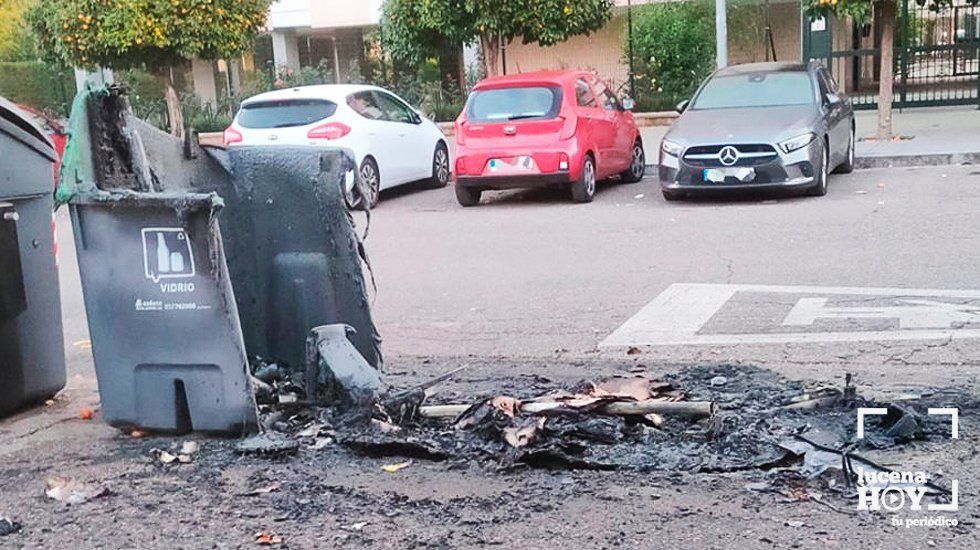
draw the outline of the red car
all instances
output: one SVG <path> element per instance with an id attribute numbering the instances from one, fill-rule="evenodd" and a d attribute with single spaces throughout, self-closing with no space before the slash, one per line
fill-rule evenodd
<path id="1" fill-rule="evenodd" d="M 624 105 L 608 87 L 592 73 L 581 71 L 545 71 L 484 79 L 475 86 L 464 109 L 455 122 L 455 188 L 458 201 L 463 206 L 477 206 L 483 191 L 560 185 L 569 187 L 576 202 L 590 202 L 595 194 L 597 180 L 618 176 L 623 182 L 636 182 L 643 178 L 645 167 L 643 143 L 631 112 L 631 99 Z"/>

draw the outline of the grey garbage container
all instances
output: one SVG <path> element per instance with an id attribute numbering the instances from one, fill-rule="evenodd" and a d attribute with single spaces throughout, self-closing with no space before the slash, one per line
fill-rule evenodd
<path id="1" fill-rule="evenodd" d="M 74 104 L 58 199 L 69 204 L 104 419 L 115 427 L 179 433 L 196 431 L 235 435 L 256 429 L 256 405 L 247 373 L 247 358 L 232 286 L 228 274 L 219 222 L 223 201 L 215 194 L 169 189 L 181 173 L 178 167 L 152 172 L 132 117 L 118 93 L 100 90 L 80 94 Z"/>
<path id="2" fill-rule="evenodd" d="M 192 431 L 237 434 L 249 431 L 255 426 L 255 408 L 245 371 L 246 357 L 233 295 L 225 264 L 216 215 L 222 203 L 215 195 L 133 194 L 113 197 L 79 198 L 71 204 L 78 257 L 105 420 L 112 426 L 182 433 Z"/>
<path id="3" fill-rule="evenodd" d="M 9 413 L 52 396 L 64 387 L 66 379 L 58 274 L 52 221 L 54 181 L 53 168 L 57 155 L 45 134 L 22 115 L 13 104 L 0 97 L 0 228 L 0 415 Z"/>

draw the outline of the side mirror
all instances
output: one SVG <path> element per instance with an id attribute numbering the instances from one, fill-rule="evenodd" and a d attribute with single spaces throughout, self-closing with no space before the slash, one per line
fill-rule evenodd
<path id="1" fill-rule="evenodd" d="M 623 110 L 628 111 L 632 111 L 635 107 L 635 102 L 632 98 L 628 97 L 624 97 L 621 102 Z"/>
<path id="2" fill-rule="evenodd" d="M 683 113 L 687 108 L 689 106 L 690 100 L 685 99 L 677 104 L 675 108 L 678 113 Z"/>

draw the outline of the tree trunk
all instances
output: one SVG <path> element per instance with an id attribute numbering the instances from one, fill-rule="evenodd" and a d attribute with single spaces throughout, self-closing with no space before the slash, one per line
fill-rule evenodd
<path id="1" fill-rule="evenodd" d="M 480 39 L 484 68 L 485 77 L 497 76 L 499 73 L 498 61 L 500 48 L 500 43 L 499 36 L 495 34 L 489 35 L 485 34 L 481 34 Z"/>
<path id="2" fill-rule="evenodd" d="M 172 135 L 182 140 L 184 133 L 184 122 L 183 115 L 178 96 L 172 84 L 168 81 L 165 93 L 165 99 L 167 108 L 167 112 L 171 135 Z"/>
<path id="3" fill-rule="evenodd" d="M 896 19 L 896 0 L 886 0 L 878 4 L 881 10 L 879 21 L 881 25 L 880 61 L 879 80 L 877 138 L 879 140 L 889 140 L 892 136 L 892 113 L 894 74 L 893 70 L 894 56 L 894 34 Z"/>

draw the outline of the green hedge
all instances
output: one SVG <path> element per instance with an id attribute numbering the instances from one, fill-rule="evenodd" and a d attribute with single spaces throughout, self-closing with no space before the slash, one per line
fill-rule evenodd
<path id="1" fill-rule="evenodd" d="M 638 110 L 669 110 L 678 102 L 689 97 L 699 84 L 713 70 L 715 61 L 715 38 L 713 7 L 707 0 L 690 0 L 686 1 L 643 5 L 634 12 L 633 44 L 634 52 L 634 96 Z"/>
<path id="2" fill-rule="evenodd" d="M 36 109 L 50 112 L 57 115 L 67 116 L 74 93 L 74 79 L 70 72 L 58 70 L 45 63 L 39 62 L 0 62 L 0 95 L 13 102 L 30 106 Z"/>

